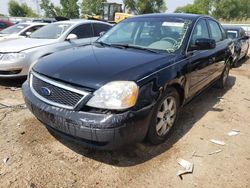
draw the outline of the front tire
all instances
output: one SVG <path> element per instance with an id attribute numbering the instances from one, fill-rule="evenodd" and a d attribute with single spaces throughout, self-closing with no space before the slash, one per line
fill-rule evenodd
<path id="1" fill-rule="evenodd" d="M 176 123 L 178 116 L 179 109 L 180 99 L 178 92 L 173 88 L 168 88 L 165 92 L 163 96 L 156 105 L 152 117 L 147 137 L 148 141 L 153 144 L 160 144 L 164 142 L 167 138 L 171 132 L 172 129 Z"/>

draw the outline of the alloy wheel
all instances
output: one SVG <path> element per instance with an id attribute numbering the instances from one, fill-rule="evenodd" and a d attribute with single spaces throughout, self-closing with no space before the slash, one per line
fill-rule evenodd
<path id="1" fill-rule="evenodd" d="M 157 121 L 156 128 L 156 132 L 158 135 L 159 136 L 164 136 L 168 133 L 175 122 L 177 111 L 177 105 L 176 100 L 174 97 L 170 96 L 164 100 L 160 106 L 159 110 L 157 114 Z"/>

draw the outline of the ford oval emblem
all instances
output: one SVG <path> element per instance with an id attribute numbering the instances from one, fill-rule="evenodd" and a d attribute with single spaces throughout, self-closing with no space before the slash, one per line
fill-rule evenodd
<path id="1" fill-rule="evenodd" d="M 50 96 L 51 94 L 51 90 L 46 87 L 41 87 L 41 89 L 40 90 L 42 95 L 46 96 Z"/>

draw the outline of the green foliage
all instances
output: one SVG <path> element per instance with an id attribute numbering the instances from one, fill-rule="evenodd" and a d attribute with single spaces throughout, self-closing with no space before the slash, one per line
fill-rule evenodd
<path id="1" fill-rule="evenodd" d="M 103 3 L 108 1 L 106 0 L 94 0 L 96 1 L 90 0 L 83 0 L 82 4 L 81 5 L 81 10 L 82 14 L 95 15 L 101 15 L 102 11 Z"/>
<path id="2" fill-rule="evenodd" d="M 11 0 L 8 4 L 8 7 L 9 13 L 11 16 L 20 17 L 36 17 L 38 16 L 32 9 L 27 6 L 27 4 L 21 4 L 21 5 L 17 2 L 15 0 Z"/>
<path id="3" fill-rule="evenodd" d="M 177 13 L 186 13 L 201 14 L 205 14 L 205 13 L 202 9 L 201 10 L 199 6 L 191 4 L 189 4 L 187 5 L 182 7 L 178 7 L 175 11 Z"/>
<path id="4" fill-rule="evenodd" d="M 207 14 L 212 16 L 218 19 L 229 20 L 241 20 L 250 18 L 250 0 L 195 0 L 193 4 L 191 4 L 181 7 L 177 8 L 175 12 L 191 13 L 200 14 Z"/>
<path id="5" fill-rule="evenodd" d="M 239 17 L 240 7 L 240 1 L 238 0 L 219 0 L 215 5 L 215 10 L 213 11 L 213 15 L 215 18 L 228 20 L 237 18 Z"/>
<path id="6" fill-rule="evenodd" d="M 49 18 L 53 18 L 57 16 L 62 16 L 62 12 L 61 8 L 56 6 L 49 0 L 41 0 L 40 7 L 44 12 L 45 14 L 44 16 Z"/>
<path id="7" fill-rule="evenodd" d="M 79 8 L 78 3 L 77 5 L 78 0 L 60 0 L 60 1 L 62 8 L 62 16 L 69 18 L 79 18 Z"/>
<path id="8" fill-rule="evenodd" d="M 167 10 L 166 5 L 164 0 L 123 0 L 125 7 L 130 12 L 137 14 L 141 14 L 154 13 L 165 12 Z"/>

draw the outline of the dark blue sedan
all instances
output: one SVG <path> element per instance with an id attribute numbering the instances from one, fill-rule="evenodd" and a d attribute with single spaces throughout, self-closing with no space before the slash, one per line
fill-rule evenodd
<path id="1" fill-rule="evenodd" d="M 233 66 L 235 67 L 239 61 L 239 60 L 243 59 L 247 56 L 249 48 L 249 36 L 247 36 L 245 31 L 242 27 L 238 26 L 231 26 L 227 25 L 229 26 L 223 26 L 225 29 L 227 33 L 228 37 L 229 38 L 233 40 L 235 45 L 235 49 L 234 58 Z"/>
<path id="2" fill-rule="evenodd" d="M 29 75 L 29 79 L 23 86 L 23 93 L 27 106 L 38 119 L 50 129 L 68 137 L 80 140 L 88 146 L 103 149 L 115 149 L 127 144 L 138 142 L 145 139 L 154 144 L 159 144 L 165 141 L 172 131 L 177 121 L 179 109 L 208 86 L 216 84 L 217 87 L 222 88 L 226 85 L 231 63 L 233 59 L 233 42 L 227 38 L 225 31 L 219 23 L 211 17 L 188 14 L 151 14 L 129 18 L 116 25 L 93 44 L 60 52 L 44 58 L 34 65 Z"/>

